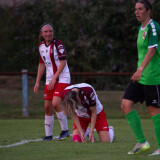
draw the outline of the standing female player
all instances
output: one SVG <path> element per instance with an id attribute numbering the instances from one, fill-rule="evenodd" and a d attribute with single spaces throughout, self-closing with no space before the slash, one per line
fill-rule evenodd
<path id="1" fill-rule="evenodd" d="M 53 107 L 55 110 L 61 126 L 62 131 L 58 139 L 59 140 L 63 140 L 67 137 L 69 136 L 67 120 L 67 118 L 61 110 L 60 108 L 62 92 L 66 87 L 70 85 L 70 74 L 66 60 L 66 55 L 64 46 L 62 42 L 54 37 L 54 32 L 52 24 L 48 23 L 44 23 L 40 28 L 40 42 L 41 42 L 39 46 L 39 61 L 38 72 L 36 82 L 34 88 L 34 92 L 38 94 L 38 90 L 40 81 L 46 67 L 46 80 L 44 92 L 44 96 L 45 104 L 44 102 L 45 110 L 45 132 L 46 136 L 43 140 L 52 140 L 53 126 L 54 122 Z"/>
<path id="2" fill-rule="evenodd" d="M 85 132 L 86 131 L 89 124 L 91 122 L 91 126 L 89 136 L 89 140 L 92 142 L 96 141 L 95 140 L 93 135 L 94 129 L 94 127 L 97 131 L 101 142 L 112 142 L 114 139 L 114 130 L 112 126 L 108 127 L 108 126 L 105 113 L 102 105 L 99 100 L 97 95 L 94 89 L 91 85 L 84 83 L 82 83 L 78 84 L 72 85 L 66 88 L 65 87 L 64 93 L 65 97 L 62 103 L 62 107 L 65 113 L 72 117 L 73 121 L 74 121 L 73 134 L 73 142 L 84 142 L 86 141 Z"/>
<path id="3" fill-rule="evenodd" d="M 138 47 L 138 66 L 137 70 L 133 75 L 130 82 L 127 87 L 122 101 L 121 107 L 128 121 L 128 123 L 132 130 L 137 140 L 137 144 L 132 151 L 128 152 L 128 154 L 138 154 L 150 148 L 150 146 L 145 137 L 142 129 L 140 119 L 137 113 L 133 108 L 134 104 L 137 102 L 141 102 L 146 101 L 146 105 L 151 116 L 153 121 L 154 125 L 155 132 L 158 145 L 158 149 L 153 153 L 149 155 L 160 155 L 160 29 L 159 25 L 155 21 L 150 18 L 150 15 L 152 7 L 148 0 L 138 0 L 135 5 L 135 14 L 139 22 L 141 22 L 141 25 L 138 30 L 137 49 Z"/>

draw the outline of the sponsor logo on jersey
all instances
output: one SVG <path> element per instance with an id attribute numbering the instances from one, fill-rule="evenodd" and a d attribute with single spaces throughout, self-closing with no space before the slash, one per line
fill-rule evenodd
<path id="1" fill-rule="evenodd" d="M 143 31 L 143 39 L 145 39 L 147 34 L 146 30 L 144 33 Z"/>
<path id="2" fill-rule="evenodd" d="M 63 54 L 64 52 L 64 46 L 63 45 L 59 45 L 58 48 L 60 53 Z"/>
<path id="3" fill-rule="evenodd" d="M 152 103 L 153 104 L 157 104 L 157 100 L 153 100 Z"/>
<path id="4" fill-rule="evenodd" d="M 62 55 L 64 53 L 64 49 L 60 49 L 59 51 Z"/>
<path id="5" fill-rule="evenodd" d="M 46 67 L 51 67 L 51 62 L 45 62 Z"/>

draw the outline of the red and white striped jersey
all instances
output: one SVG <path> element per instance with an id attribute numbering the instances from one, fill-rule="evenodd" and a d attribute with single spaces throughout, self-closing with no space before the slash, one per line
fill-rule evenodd
<path id="1" fill-rule="evenodd" d="M 46 84 L 47 86 L 55 74 L 60 64 L 61 59 L 62 60 L 66 60 L 66 54 L 65 49 L 63 43 L 59 40 L 55 38 L 54 38 L 52 43 L 48 46 L 46 46 L 45 42 L 41 42 L 39 46 L 39 63 L 44 63 L 46 67 Z M 67 64 L 67 62 L 65 67 L 59 76 L 59 79 L 56 80 L 60 83 L 70 83 L 70 74 L 69 69 Z"/>
<path id="2" fill-rule="evenodd" d="M 67 93 L 72 89 L 75 88 L 79 88 L 80 90 L 80 103 L 78 103 L 77 108 L 75 111 L 76 112 L 78 116 L 86 118 L 91 118 L 91 112 L 90 107 L 95 106 L 96 106 L 97 112 L 98 115 L 103 109 L 103 107 L 100 101 L 99 100 L 97 95 L 96 92 L 92 86 L 86 83 L 79 83 L 81 84 L 77 84 L 66 87 L 64 92 Z"/>

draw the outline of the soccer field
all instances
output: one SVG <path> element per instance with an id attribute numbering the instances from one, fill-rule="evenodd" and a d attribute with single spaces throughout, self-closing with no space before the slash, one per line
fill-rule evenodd
<path id="1" fill-rule="evenodd" d="M 115 129 L 116 141 L 113 143 L 100 143 L 98 136 L 96 132 L 94 134 L 97 140 L 94 144 L 89 142 L 85 143 L 72 143 L 72 137 L 67 138 L 65 141 L 59 141 L 55 140 L 49 141 L 40 141 L 41 137 L 44 136 L 44 120 L 33 120 L 15 119 L 13 120 L 0 120 L 0 160 L 65 160 L 63 159 L 70 160 L 132 160 L 136 159 L 141 160 L 149 160 L 159 159 L 160 157 L 158 156 L 153 157 L 149 157 L 148 154 L 152 153 L 157 147 L 156 141 L 154 133 L 153 123 L 151 119 L 143 119 L 142 124 L 144 131 L 146 137 L 151 146 L 151 149 L 145 152 L 138 155 L 127 155 L 127 152 L 131 150 L 134 146 L 136 142 L 134 137 L 130 130 L 126 120 L 124 119 L 109 119 L 108 121 L 109 125 L 113 125 Z M 53 135 L 54 137 L 59 135 L 60 131 L 60 126 L 57 118 L 55 121 Z M 68 119 L 70 134 L 71 132 L 73 123 L 71 119 Z M 16 143 L 21 142 L 20 145 Z"/>

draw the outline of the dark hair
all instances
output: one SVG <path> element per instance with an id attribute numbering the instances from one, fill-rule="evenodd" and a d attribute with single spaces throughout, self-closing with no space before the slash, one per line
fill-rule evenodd
<path id="1" fill-rule="evenodd" d="M 70 95 L 71 93 L 71 98 L 77 102 L 77 95 L 78 93 L 74 91 L 69 91 L 71 92 Z"/>
<path id="2" fill-rule="evenodd" d="M 149 0 L 139 0 L 135 3 L 139 3 L 137 2 L 144 4 L 144 6 L 148 11 L 149 9 L 152 10 L 152 6 Z"/>
<path id="3" fill-rule="evenodd" d="M 46 22 L 44 23 L 40 26 L 40 31 L 39 38 L 40 42 L 44 41 L 44 39 L 41 35 L 42 30 L 45 25 L 48 25 L 52 27 L 54 31 L 53 24 L 52 23 Z"/>

